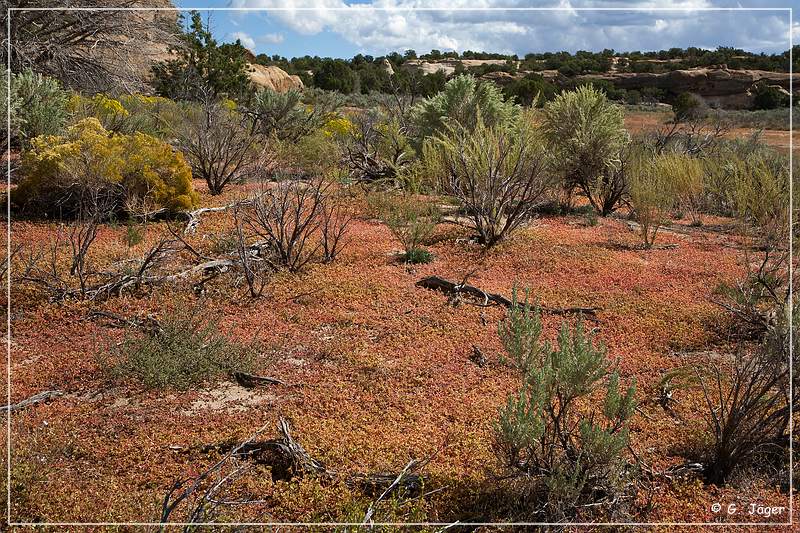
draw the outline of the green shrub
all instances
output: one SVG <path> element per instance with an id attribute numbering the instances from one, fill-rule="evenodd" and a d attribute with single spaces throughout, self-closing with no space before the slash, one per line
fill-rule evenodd
<path id="1" fill-rule="evenodd" d="M 111 211 L 124 209 L 126 202 L 133 197 L 146 198 L 158 206 L 174 211 L 190 209 L 198 199 L 192 188 L 190 169 L 182 155 L 160 140 L 142 133 L 130 135 L 109 135 L 97 119 L 89 118 L 81 121 L 68 129 L 65 136 L 41 136 L 33 139 L 31 149 L 23 154 L 21 169 L 22 181 L 13 196 L 14 202 L 25 209 L 56 216 L 74 214 L 83 207 L 82 202 L 95 201 L 102 197 Z"/>
<path id="2" fill-rule="evenodd" d="M 112 375 L 119 378 L 134 378 L 148 388 L 171 388 L 183 390 L 220 376 L 237 371 L 250 372 L 254 363 L 253 347 L 234 342 L 219 334 L 217 322 L 202 319 L 195 316 L 178 314 L 161 321 L 159 328 L 151 332 L 128 333 L 121 343 L 111 348 Z"/>
<path id="3" fill-rule="evenodd" d="M 29 70 L 16 74 L 12 74 L 11 81 L 12 102 L 19 102 L 18 106 L 12 120 L 16 124 L 19 141 L 26 145 L 35 137 L 43 135 L 55 135 L 61 132 L 67 118 L 68 94 L 55 79 L 46 77 Z M 12 131 L 16 130 L 12 125 Z"/>
<path id="4" fill-rule="evenodd" d="M 582 192 L 600 215 L 606 216 L 618 207 L 627 193 L 627 180 L 624 172 L 619 172 L 622 166 L 622 154 L 629 141 L 629 136 L 624 126 L 623 108 L 614 104 L 600 91 L 590 86 L 580 86 L 576 90 L 562 93 L 544 107 L 543 129 L 553 156 L 552 160 L 563 181 L 562 186 L 568 193 L 576 189 Z"/>
<path id="5" fill-rule="evenodd" d="M 0 140 L 6 148 L 9 136 L 15 142 L 19 137 L 21 128 L 24 123 L 21 116 L 20 109 L 22 101 L 16 91 L 9 91 L 9 77 L 7 72 L 3 71 L 0 75 L 0 102 L 2 105 L 4 114 L 2 118 L 3 122 L 0 125 L 0 130 L 4 133 Z"/>
<path id="6" fill-rule="evenodd" d="M 529 219 L 544 199 L 550 183 L 547 171 L 548 160 L 547 151 L 530 113 L 524 113 L 515 124 L 508 126 L 497 125 L 490 127 L 480 118 L 473 129 L 459 125 L 451 126 L 425 144 L 424 153 L 432 172 L 439 178 L 442 190 L 459 201 L 472 228 L 477 232 L 480 242 L 488 247 L 495 245 Z"/>
<path id="7" fill-rule="evenodd" d="M 330 91 L 337 91 L 344 94 L 352 93 L 355 89 L 356 77 L 354 73 L 345 61 L 338 59 L 327 59 L 314 73 L 313 79 L 315 87 Z"/>
<path id="8" fill-rule="evenodd" d="M 733 178 L 732 196 L 734 212 L 737 216 L 752 224 L 762 239 L 775 242 L 785 242 L 788 238 L 788 206 L 790 202 L 788 158 L 775 152 L 767 151 L 748 155 L 742 159 L 729 161 L 728 170 Z"/>
<path id="9" fill-rule="evenodd" d="M 130 223 L 125 226 L 125 231 L 123 240 L 128 247 L 132 247 L 142 242 L 144 238 L 144 231 L 137 224 Z"/>
<path id="10" fill-rule="evenodd" d="M 410 143 L 405 129 L 396 118 L 390 119 L 377 111 L 367 111 L 353 116 L 352 127 L 349 132 L 345 149 L 347 153 L 347 161 L 351 179 L 369 187 L 395 187 L 401 184 L 411 176 L 404 173 L 414 161 L 415 151 Z"/>
<path id="11" fill-rule="evenodd" d="M 678 95 L 672 105 L 675 121 L 678 122 L 702 118 L 708 114 L 708 109 L 705 103 L 697 95 L 685 92 Z"/>
<path id="12" fill-rule="evenodd" d="M 320 129 L 335 116 L 336 109 L 341 105 L 341 98 L 318 98 L 314 105 L 307 105 L 302 102 L 302 92 L 295 90 L 291 90 L 284 93 L 279 93 L 268 89 L 264 89 L 257 92 L 250 104 L 246 106 L 246 113 L 253 122 L 253 131 L 268 137 L 275 137 L 280 140 L 295 141 Z"/>
<path id="13" fill-rule="evenodd" d="M 705 198 L 705 168 L 701 160 L 687 156 L 675 155 L 671 160 L 672 164 L 669 173 L 672 179 L 675 193 L 677 206 L 689 213 L 692 226 L 701 226 L 700 213 L 704 209 Z"/>
<path id="14" fill-rule="evenodd" d="M 444 132 L 448 126 L 452 127 L 461 126 L 471 131 L 477 126 L 479 116 L 487 127 L 507 125 L 514 121 L 519 112 L 519 107 L 511 101 L 505 99 L 502 92 L 495 84 L 488 82 L 479 82 L 471 75 L 460 75 L 446 82 L 444 90 L 417 105 L 412 112 L 413 119 L 420 141 L 439 132 Z"/>
<path id="15" fill-rule="evenodd" d="M 409 250 L 404 254 L 404 258 L 405 262 L 412 264 L 426 264 L 432 262 L 434 258 L 433 254 L 428 250 L 420 248 L 416 248 Z"/>
<path id="16" fill-rule="evenodd" d="M 578 509 L 590 504 L 611 513 L 620 510 L 611 504 L 626 486 L 628 475 L 623 455 L 628 443 L 628 423 L 635 410 L 635 386 L 621 390 L 618 373 L 612 372 L 603 346 L 594 344 L 579 320 L 573 330 L 563 323 L 556 347 L 540 340 L 543 331 L 539 310 L 524 302 L 519 302 L 515 291 L 509 317 L 500 325 L 499 335 L 512 364 L 520 373 L 520 390 L 510 395 L 495 425 L 495 452 L 509 479 L 520 483 L 520 504 L 525 518 L 557 521 L 574 516 Z M 604 399 L 598 398 L 599 389 L 605 389 Z"/>
<path id="17" fill-rule="evenodd" d="M 770 85 L 764 82 L 759 82 L 751 91 L 754 97 L 753 104 L 753 109 L 758 110 L 769 110 L 784 107 L 788 107 L 790 99 L 788 94 L 779 87 Z"/>
<path id="18" fill-rule="evenodd" d="M 669 214 L 676 204 L 675 189 L 675 176 L 681 172 L 685 156 L 674 154 L 656 156 L 653 160 L 638 162 L 631 176 L 630 191 L 630 202 L 633 209 L 633 213 L 640 226 L 639 231 L 645 248 L 651 248 L 654 243 L 658 230 L 669 221 Z"/>
<path id="19" fill-rule="evenodd" d="M 519 104 L 525 106 L 535 105 L 540 106 L 554 98 L 558 88 L 538 74 L 528 74 L 524 78 L 511 82 L 503 88 L 503 92 L 509 100 L 513 98 Z"/>
<path id="20" fill-rule="evenodd" d="M 403 247 L 405 260 L 412 263 L 423 262 L 429 262 L 432 256 L 421 247 L 431 236 L 439 219 L 439 213 L 435 206 L 410 196 L 390 196 L 386 194 L 377 194 L 371 201 L 378 211 L 380 216 Z"/>

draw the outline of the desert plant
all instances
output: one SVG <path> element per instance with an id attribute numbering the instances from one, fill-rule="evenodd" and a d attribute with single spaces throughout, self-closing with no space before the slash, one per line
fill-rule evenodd
<path id="1" fill-rule="evenodd" d="M 542 328 L 539 310 L 519 301 L 515 290 L 508 318 L 500 326 L 499 334 L 507 354 L 520 373 L 521 383 L 519 392 L 510 394 L 495 425 L 495 453 L 509 477 L 523 484 L 521 503 L 528 517 L 562 520 L 586 505 L 618 510 L 628 476 L 623 455 L 628 443 L 627 423 L 635 411 L 635 386 L 621 390 L 618 374 L 611 371 L 603 345 L 595 345 L 590 335 L 586 334 L 580 321 L 572 328 L 563 323 L 555 347 L 541 340 Z M 604 400 L 588 414 L 579 407 L 590 398 L 595 398 L 600 388 L 605 388 Z"/>
<path id="2" fill-rule="evenodd" d="M 771 455 L 783 463 L 790 438 L 788 431 L 791 410 L 800 404 L 800 393 L 795 392 L 793 398 L 788 395 L 790 379 L 797 388 L 799 372 L 790 373 L 789 351 L 790 327 L 786 313 L 780 313 L 776 324 L 767 331 L 761 344 L 751 352 L 741 345 L 729 364 L 716 362 L 692 365 L 705 403 L 705 418 L 712 443 L 702 458 L 704 465 L 703 471 L 707 481 L 723 485 L 738 467 L 759 458 L 763 460 Z"/>
<path id="3" fill-rule="evenodd" d="M 199 313 L 178 313 L 159 321 L 158 327 L 147 331 L 128 331 L 124 339 L 110 348 L 111 374 L 118 378 L 134 378 L 148 388 L 165 388 L 188 389 L 203 382 L 226 374 L 251 371 L 254 362 L 253 347 L 229 339 L 218 333 L 218 324 L 207 318 L 202 318 Z"/>
<path id="4" fill-rule="evenodd" d="M 3 121 L 0 125 L 0 143 L 1 141 L 4 153 L 8 146 L 9 139 L 17 139 L 19 136 L 20 129 L 24 123 L 20 114 L 21 99 L 15 91 L 9 91 L 10 75 L 5 71 L 0 74 L 0 104 L 3 110 Z"/>
<path id="5" fill-rule="evenodd" d="M 323 204 L 321 211 L 320 239 L 322 251 L 322 259 L 324 263 L 330 263 L 336 260 L 340 253 L 347 244 L 346 236 L 354 217 L 353 211 L 339 198 L 328 197 Z"/>
<path id="6" fill-rule="evenodd" d="M 771 85 L 765 82 L 758 82 L 751 91 L 753 95 L 753 109 L 758 110 L 769 110 L 784 107 L 788 107 L 790 100 L 788 91 L 779 86 Z"/>
<path id="7" fill-rule="evenodd" d="M 278 173 L 295 176 L 301 179 L 323 177 L 331 177 L 341 169 L 340 163 L 342 156 L 341 148 L 336 139 L 329 135 L 325 131 L 318 129 L 302 137 L 296 141 L 286 140 L 281 141 L 275 140 L 269 144 L 271 162 Z"/>
<path id="8" fill-rule="evenodd" d="M 369 186 L 396 186 L 400 174 L 405 167 L 412 163 L 415 153 L 409 142 L 405 130 L 396 119 L 386 120 L 378 112 L 368 111 L 354 116 L 346 148 L 351 179 Z"/>
<path id="9" fill-rule="evenodd" d="M 446 131 L 447 127 L 462 127 L 470 131 L 476 127 L 480 118 L 486 127 L 502 126 L 507 125 L 514 121 L 519 112 L 519 106 L 504 98 L 502 91 L 494 83 L 478 82 L 472 75 L 459 75 L 447 82 L 443 90 L 434 96 L 417 104 L 411 112 L 417 135 L 420 140 Z"/>
<path id="10" fill-rule="evenodd" d="M 428 263 L 433 257 L 422 247 L 430 237 L 435 229 L 439 218 L 439 212 L 433 205 L 410 196 L 387 196 L 380 202 L 379 215 L 403 247 L 404 251 L 403 259 L 410 263 Z"/>
<path id="11" fill-rule="evenodd" d="M 630 201 L 636 221 L 640 224 L 639 231 L 645 248 L 652 248 L 659 229 L 668 222 L 670 212 L 675 204 L 675 196 L 674 177 L 681 167 L 682 155 L 663 155 L 655 157 L 652 161 L 638 161 L 631 174 L 630 193 Z"/>
<path id="12" fill-rule="evenodd" d="M 591 204 L 601 216 L 606 216 L 617 208 L 627 193 L 627 175 L 621 171 L 623 150 L 629 142 L 629 136 L 625 129 L 622 108 L 608 100 L 604 93 L 586 84 L 572 91 L 562 93 L 544 106 L 543 127 L 548 144 L 553 153 L 552 161 L 563 179 L 562 187 L 567 190 L 578 189 L 586 196 Z"/>
<path id="13" fill-rule="evenodd" d="M 243 117 L 236 111 L 217 101 L 205 101 L 201 107 L 188 114 L 185 120 L 175 128 L 179 147 L 186 155 L 191 165 L 194 175 L 204 179 L 211 195 L 219 195 L 229 183 L 243 179 L 247 171 L 254 172 L 259 169 L 264 157 L 264 149 L 258 145 L 256 137 L 251 135 L 245 126 Z"/>
<path id="14" fill-rule="evenodd" d="M 295 141 L 323 127 L 327 122 L 333 118 L 336 111 L 341 105 L 341 99 L 333 97 L 318 98 L 313 105 L 307 105 L 302 102 L 302 92 L 295 90 L 291 90 L 284 93 L 279 93 L 266 88 L 257 92 L 250 103 L 246 107 L 244 113 L 248 115 L 252 122 L 251 132 L 281 140 Z"/>
<path id="15" fill-rule="evenodd" d="M 141 66 L 158 52 L 142 45 L 143 40 L 168 46 L 175 43 L 175 22 L 169 15 L 153 15 L 134 10 L 106 9 L 110 7 L 123 8 L 130 5 L 123 2 L 110 5 L 104 0 L 82 0 L 79 5 L 69 4 L 73 9 L 52 9 L 53 4 L 45 0 L 27 0 L 23 2 L 16 0 L 7 4 L 18 9 L 14 11 L 4 11 L 0 18 L 3 25 L 9 24 L 9 65 L 12 72 L 19 72 L 27 68 L 58 79 L 68 87 L 93 93 L 115 89 L 123 91 L 144 90 L 148 84 L 141 71 Z"/>
<path id="16" fill-rule="evenodd" d="M 26 147 L 34 137 L 44 135 L 56 135 L 62 132 L 68 113 L 67 107 L 68 101 L 68 95 L 57 80 L 35 73 L 30 70 L 26 70 L 20 73 L 11 75 L 11 102 L 17 102 L 16 111 L 12 118 L 17 127 L 11 130 L 18 132 L 18 139 L 12 136 L 12 141 L 21 141 Z"/>
<path id="17" fill-rule="evenodd" d="M 169 145 L 149 135 L 138 133 L 131 135 L 110 135 L 94 117 L 81 121 L 69 128 L 65 136 L 41 136 L 33 139 L 31 149 L 23 154 L 21 167 L 22 181 L 13 196 L 14 202 L 25 209 L 51 215 L 73 215 L 80 211 L 83 201 L 101 196 L 113 199 L 113 211 L 125 208 L 127 199 L 133 197 L 148 198 L 155 204 L 170 211 L 184 210 L 193 206 L 198 198 L 192 189 L 190 169 L 180 153 L 174 152 Z"/>
<path id="18" fill-rule="evenodd" d="M 704 207 L 705 191 L 704 181 L 705 175 L 705 169 L 702 161 L 692 157 L 675 155 L 671 160 L 672 164 L 669 173 L 670 177 L 674 180 L 673 185 L 675 189 L 676 203 L 690 215 L 692 226 L 701 226 L 700 213 Z"/>
<path id="19" fill-rule="evenodd" d="M 321 259 L 331 260 L 339 252 L 347 224 L 336 229 L 336 225 L 330 217 L 330 194 L 331 184 L 321 179 L 304 182 L 292 179 L 283 179 L 270 187 L 266 187 L 253 199 L 251 209 L 246 213 L 245 223 L 259 237 L 264 240 L 269 253 L 266 259 L 277 268 L 285 268 L 291 272 L 297 272 L 313 261 L 320 259 L 320 252 L 326 242 L 328 249 Z M 329 236 L 319 238 L 323 229 Z M 338 235 L 334 244 L 334 232 Z M 331 225 L 324 230 L 326 224 Z"/>
<path id="20" fill-rule="evenodd" d="M 105 94 L 98 94 L 88 97 L 75 93 L 70 97 L 69 106 L 73 121 L 78 121 L 90 117 L 96 117 L 107 131 L 118 132 L 131 133 L 130 129 L 125 128 L 126 121 L 130 115 L 129 111 L 124 107 L 120 101 Z"/>
<path id="21" fill-rule="evenodd" d="M 547 167 L 548 160 L 545 145 L 529 116 L 525 114 L 512 126 L 489 126 L 479 117 L 474 129 L 459 125 L 445 127 L 445 131 L 426 143 L 425 156 L 440 179 L 443 191 L 460 201 L 481 242 L 488 248 L 499 242 L 528 219 L 543 200 L 550 182 Z"/>
<path id="22" fill-rule="evenodd" d="M 733 211 L 737 216 L 753 225 L 757 235 L 764 243 L 775 242 L 784 242 L 788 241 L 789 209 L 790 198 L 789 191 L 789 177 L 788 158 L 771 151 L 751 153 L 743 158 L 730 161 L 727 168 L 733 178 L 732 197 Z"/>
<path id="23" fill-rule="evenodd" d="M 685 92 L 678 95 L 672 105 L 675 122 L 681 122 L 687 120 L 697 119 L 705 117 L 708 113 L 708 106 L 700 97 L 691 93 Z"/>

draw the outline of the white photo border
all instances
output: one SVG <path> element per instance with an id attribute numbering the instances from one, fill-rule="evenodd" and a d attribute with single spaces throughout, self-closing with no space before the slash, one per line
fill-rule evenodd
<path id="1" fill-rule="evenodd" d="M 6 201 L 6 249 L 8 265 L 6 276 L 7 321 L 6 326 L 7 368 L 6 429 L 6 484 L 7 526 L 79 527 L 177 527 L 190 525 L 203 527 L 238 526 L 248 527 L 267 526 L 298 526 L 302 527 L 337 526 L 366 527 L 394 526 L 419 527 L 492 526 L 499 527 L 522 526 L 568 526 L 587 527 L 591 526 L 630 527 L 662 526 L 675 527 L 704 526 L 747 526 L 778 527 L 793 526 L 793 406 L 790 400 L 789 433 L 789 495 L 788 522 L 532 522 L 371 522 L 367 524 L 340 522 L 215 522 L 206 523 L 154 522 L 11 522 L 11 283 L 11 203 Z M 792 233 L 793 201 L 793 8 L 789 7 L 615 7 L 498 7 L 456 8 L 400 6 L 392 7 L 376 7 L 369 5 L 350 4 L 344 7 L 225 7 L 160 7 L 156 8 L 136 7 L 74 7 L 6 8 L 7 61 L 6 74 L 11 75 L 11 16 L 14 11 L 170 11 L 179 12 L 202 11 L 260 12 L 303 11 L 352 11 L 356 10 L 397 12 L 418 11 L 446 12 L 459 11 L 477 12 L 481 11 L 556 12 L 560 11 L 581 12 L 731 12 L 738 11 L 788 13 L 789 69 L 789 253 L 789 375 L 793 376 L 793 304 L 793 238 Z M 7 82 L 7 131 L 10 132 L 11 116 L 10 104 L 11 84 Z M 11 191 L 11 158 L 7 157 L 7 193 Z M 6 150 L 9 157 L 11 152 L 11 139 L 8 134 Z M 789 378 L 789 399 L 793 393 L 793 380 Z"/>

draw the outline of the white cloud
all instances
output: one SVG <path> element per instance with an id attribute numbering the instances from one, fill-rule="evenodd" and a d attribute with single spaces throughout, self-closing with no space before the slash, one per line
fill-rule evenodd
<path id="1" fill-rule="evenodd" d="M 691 11 L 698 8 L 718 7 L 736 7 L 734 0 L 678 0 L 667 5 L 682 11 L 580 11 L 576 7 L 598 7 L 650 9 L 666 5 L 660 0 L 562 0 L 539 2 L 539 6 L 564 8 L 559 11 L 514 11 L 501 8 L 531 7 L 531 0 L 372 0 L 367 4 L 349 4 L 341 0 L 232 0 L 231 6 L 273 8 L 268 17 L 303 35 L 314 35 L 324 31 L 336 33 L 365 52 L 375 54 L 411 48 L 422 51 L 433 49 L 462 51 L 470 49 L 524 54 L 531 51 L 593 49 L 641 50 L 691 46 L 714 47 L 721 45 L 772 51 L 785 50 L 788 46 L 788 18 L 786 13 L 726 12 Z M 443 8 L 438 12 L 413 8 Z M 795 25 L 794 34 L 800 34 L 800 25 Z M 475 8 L 495 8 L 480 11 Z"/>
<path id="2" fill-rule="evenodd" d="M 228 34 L 228 40 L 234 41 L 238 39 L 244 47 L 250 50 L 254 50 L 256 46 L 255 40 L 248 34 L 244 32 L 239 31 Z"/>
<path id="3" fill-rule="evenodd" d="M 285 39 L 284 34 L 280 33 L 268 33 L 261 36 L 257 38 L 257 42 L 276 44 L 282 43 Z"/>

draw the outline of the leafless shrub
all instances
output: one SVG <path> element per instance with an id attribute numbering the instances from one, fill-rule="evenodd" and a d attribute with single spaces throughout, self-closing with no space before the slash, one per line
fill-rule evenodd
<path id="1" fill-rule="evenodd" d="M 256 298 L 260 297 L 263 293 L 268 279 L 267 274 L 274 270 L 268 262 L 262 258 L 258 256 L 259 248 L 248 245 L 248 238 L 244 230 L 242 218 L 239 208 L 234 208 L 233 211 L 235 227 L 235 250 L 251 297 Z"/>
<path id="2" fill-rule="evenodd" d="M 651 141 L 657 154 L 661 154 L 668 151 L 681 153 L 687 155 L 697 155 L 712 147 L 726 135 L 730 129 L 727 123 L 718 120 L 710 123 L 700 118 L 693 118 L 683 122 L 673 121 L 656 131 Z"/>
<path id="3" fill-rule="evenodd" d="M 769 333 L 762 344 L 751 354 L 742 349 L 736 353 L 729 371 L 714 363 L 694 365 L 695 373 L 706 405 L 705 416 L 713 444 L 706 454 L 704 468 L 705 477 L 712 483 L 724 484 L 737 467 L 754 458 L 757 453 L 761 458 L 771 454 L 780 457 L 788 444 L 789 404 L 798 405 L 798 394 L 793 398 L 789 398 L 789 343 L 788 327 L 785 323 Z M 793 378 L 797 385 L 797 375 Z"/>
<path id="4" fill-rule="evenodd" d="M 229 183 L 243 179 L 248 171 L 254 172 L 260 169 L 265 161 L 265 150 L 258 145 L 256 137 L 249 134 L 244 124 L 244 119 L 234 111 L 227 108 L 218 102 L 207 100 L 199 110 L 188 111 L 186 119 L 178 128 L 177 134 L 181 150 L 187 155 L 194 174 L 205 180 L 212 195 L 219 195 Z"/>
<path id="5" fill-rule="evenodd" d="M 268 260 L 277 267 L 283 267 L 292 272 L 297 272 L 311 262 L 319 259 L 321 254 L 323 261 L 330 262 L 336 257 L 344 243 L 343 239 L 349 223 L 349 217 L 341 206 L 336 206 L 331 195 L 332 184 L 321 179 L 306 182 L 290 179 L 284 179 L 271 186 L 265 186 L 261 194 L 254 198 L 245 218 L 246 225 L 259 237 L 264 240 L 269 256 Z"/>
<path id="6" fill-rule="evenodd" d="M 324 263 L 330 263 L 334 261 L 347 243 L 345 238 L 350 225 L 354 218 L 353 211 L 342 202 L 337 199 L 330 199 L 323 204 L 321 215 L 321 243 Z"/>

